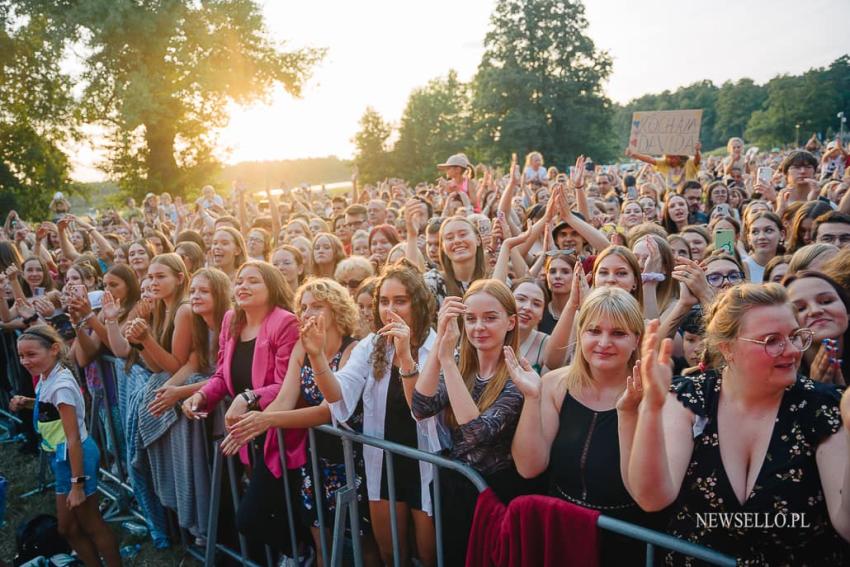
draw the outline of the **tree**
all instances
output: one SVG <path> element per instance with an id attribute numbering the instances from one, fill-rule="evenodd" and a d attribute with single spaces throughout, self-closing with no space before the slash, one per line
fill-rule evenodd
<path id="1" fill-rule="evenodd" d="M 37 17 L 22 19 L 12 8 L 10 2 L 0 1 L 0 105 L 0 210 L 6 212 L 15 209 L 24 217 L 43 218 L 47 217 L 47 207 L 55 191 L 69 192 L 72 188 L 69 177 L 69 163 L 60 146 L 74 137 L 76 132 L 70 83 L 60 70 L 62 44 L 51 40 L 47 20 Z"/>
<path id="2" fill-rule="evenodd" d="M 178 193 L 205 182 L 219 165 L 212 153 L 213 141 L 210 131 L 225 124 L 227 102 L 246 103 L 265 97 L 274 85 L 280 85 L 289 93 L 297 96 L 311 68 L 324 53 L 320 50 L 283 51 L 266 33 L 258 4 L 252 0 L 220 0 L 200 2 L 185 0 L 21 0 L 25 14 L 48 18 L 55 34 L 82 55 L 84 92 L 79 106 L 84 120 L 108 127 L 110 156 L 107 170 L 120 179 L 123 187 L 135 195 L 167 189 Z"/>
<path id="3" fill-rule="evenodd" d="M 393 150 L 393 161 L 398 175 L 415 182 L 429 180 L 436 176 L 436 165 L 455 153 L 468 152 L 472 142 L 471 133 L 471 105 L 469 87 L 458 79 L 456 71 L 451 70 L 446 77 L 432 80 L 424 87 L 416 89 L 410 94 L 400 122 L 399 136 Z"/>
<path id="4" fill-rule="evenodd" d="M 602 84 L 611 72 L 611 58 L 605 53 L 599 52 L 586 34 L 588 24 L 582 3 L 551 0 L 500 0 L 496 5 L 484 43 L 485 51 L 473 84 L 475 121 L 478 129 L 474 132 L 482 158 L 503 158 L 513 152 L 542 151 L 549 162 L 559 163 L 563 167 L 579 153 L 592 154 L 598 161 L 613 156 L 610 132 L 610 102 L 603 93 Z"/>
<path id="5" fill-rule="evenodd" d="M 387 143 L 392 131 L 391 125 L 384 121 L 380 114 L 372 108 L 368 106 L 360 120 L 360 129 L 355 135 L 353 140 L 356 150 L 354 162 L 358 168 L 360 178 L 363 182 L 372 183 L 389 176 L 391 170 L 390 155 L 387 148 Z"/>
<path id="6" fill-rule="evenodd" d="M 716 118 L 714 129 L 715 138 L 719 140 L 727 140 L 732 137 L 744 137 L 748 121 L 753 113 L 761 109 L 767 97 L 767 90 L 762 86 L 756 85 L 752 79 L 744 78 L 735 83 L 729 81 L 725 82 L 718 91 L 715 108 Z"/>

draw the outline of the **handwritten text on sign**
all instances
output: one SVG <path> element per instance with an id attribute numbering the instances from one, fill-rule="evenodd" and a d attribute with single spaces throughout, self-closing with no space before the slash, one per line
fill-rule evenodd
<path id="1" fill-rule="evenodd" d="M 695 147 L 699 140 L 702 110 L 647 111 L 635 112 L 632 119 L 629 147 L 638 153 L 652 155 L 694 155 Z"/>

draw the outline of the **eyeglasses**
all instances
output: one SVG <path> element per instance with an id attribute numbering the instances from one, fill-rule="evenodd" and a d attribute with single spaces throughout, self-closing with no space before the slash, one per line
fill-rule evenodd
<path id="1" fill-rule="evenodd" d="M 766 354 L 774 358 L 781 356 L 785 350 L 786 344 L 786 338 L 779 334 L 775 333 L 767 335 L 763 340 L 740 337 L 738 339 L 744 341 L 763 345 Z M 802 352 L 806 351 L 811 346 L 813 339 L 813 330 L 806 328 L 800 328 L 787 337 L 788 342 L 796 349 Z"/>
<path id="2" fill-rule="evenodd" d="M 357 289 L 361 284 L 363 280 L 359 280 L 352 280 L 341 282 L 345 286 L 350 289 Z"/>
<path id="3" fill-rule="evenodd" d="M 565 249 L 563 250 L 554 250 L 546 251 L 545 254 L 548 257 L 552 257 L 564 255 L 569 256 L 575 255 L 575 250 L 571 249 Z"/>
<path id="4" fill-rule="evenodd" d="M 735 285 L 744 281 L 744 272 L 736 271 L 728 274 L 714 273 L 706 275 L 707 282 L 713 287 L 721 287 L 724 281 L 728 281 L 730 285 Z"/>
<path id="5" fill-rule="evenodd" d="M 364 220 L 359 220 L 361 221 L 356 221 L 345 223 L 344 227 L 345 226 L 349 228 L 358 228 L 362 226 L 366 221 Z"/>
<path id="6" fill-rule="evenodd" d="M 822 243 L 837 245 L 844 245 L 850 243 L 850 234 L 846 233 L 841 234 L 826 234 L 818 235 L 817 242 Z"/>

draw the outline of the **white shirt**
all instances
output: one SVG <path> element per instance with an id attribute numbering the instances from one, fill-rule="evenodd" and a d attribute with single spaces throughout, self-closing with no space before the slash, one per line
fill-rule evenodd
<path id="1" fill-rule="evenodd" d="M 88 436 L 85 420 L 86 411 L 85 404 L 80 388 L 71 371 L 58 362 L 48 375 L 40 380 L 37 385 L 37 396 L 40 403 L 49 403 L 58 409 L 60 404 L 66 404 L 74 407 L 80 439 L 83 443 Z"/>
<path id="2" fill-rule="evenodd" d="M 765 268 L 757 263 L 751 256 L 747 256 L 743 258 L 743 263 L 748 267 L 749 277 L 749 281 L 753 283 L 763 283 L 763 279 Z"/>
<path id="3" fill-rule="evenodd" d="M 372 333 L 357 344 L 344 367 L 334 374 L 340 385 L 342 396 L 338 401 L 329 404 L 334 425 L 349 420 L 362 396 L 364 413 L 363 434 L 383 439 L 386 414 L 386 404 L 391 367 L 388 362 L 384 375 L 377 381 L 373 375 L 370 360 L 375 345 L 376 335 Z M 372 501 L 380 500 L 383 457 L 383 449 L 363 444 L 363 451 L 366 473 L 368 498 Z M 437 452 L 441 449 L 439 441 L 437 415 L 417 422 L 418 449 L 428 452 Z M 419 461 L 422 494 L 421 498 L 423 510 L 431 516 L 432 509 L 429 485 L 433 477 L 433 468 L 431 464 Z M 432 328 L 425 342 L 418 352 L 418 360 L 421 367 L 432 349 L 436 339 L 436 333 Z M 387 347 L 387 361 L 392 361 L 394 351 L 391 342 Z"/>

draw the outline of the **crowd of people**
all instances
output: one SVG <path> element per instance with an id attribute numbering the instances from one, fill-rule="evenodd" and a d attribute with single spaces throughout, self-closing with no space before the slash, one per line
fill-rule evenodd
<path id="1" fill-rule="evenodd" d="M 121 455 L 155 546 L 169 546 L 165 509 L 175 510 L 182 527 L 203 538 L 210 492 L 202 444 L 215 437 L 204 421 L 226 403 L 220 451 L 239 456 L 245 481 L 232 529 L 283 554 L 307 556 L 320 546 L 319 506 L 332 529 L 337 492 L 349 482 L 339 438 L 319 433 L 309 456 L 306 429 L 327 423 L 458 460 L 477 471 L 504 502 L 525 494 L 544 494 L 716 549 L 750 564 L 846 564 L 850 557 L 850 358 L 845 351 L 850 335 L 850 151 L 839 142 L 764 153 L 733 137 L 724 156 L 647 156 L 626 149 L 627 164 L 600 165 L 583 156 L 561 171 L 536 151 L 504 172 L 456 154 L 434 168 L 442 174 L 431 184 L 388 179 L 332 195 L 308 188 L 261 193 L 235 185 L 228 196 L 208 185 L 192 205 L 165 193 L 92 216 L 72 214 L 67 200 L 57 193 L 48 220 L 7 214 L 0 242 L 0 304 L 11 411 L 36 424 L 42 446 L 52 454 L 60 530 L 86 565 L 121 564 L 115 538 L 97 511 L 97 477 L 107 449 Z M 393 564 L 390 489 L 394 489 L 401 564 L 435 565 L 435 494 L 444 501 L 443 538 L 447 565 L 463 565 L 478 491 L 458 473 L 441 471 L 437 493 L 433 468 L 425 462 L 396 457 L 392 482 L 383 450 L 364 444 L 355 453 L 363 557 L 367 565 Z M 96 441 L 85 427 L 101 382 L 99 359 L 106 354 L 118 359 L 114 437 Z M 603 534 L 600 558 L 605 565 L 634 564 L 644 558 L 642 544 Z M 802 514 L 804 525 L 795 529 L 750 525 L 748 516 L 782 517 Z M 298 549 L 289 546 L 285 485 L 296 505 Z M 724 513 L 737 518 L 731 526 L 712 528 L 705 515 Z M 670 553 L 667 563 L 688 564 L 688 558 Z M 282 460 L 278 429 L 286 442 Z"/>

